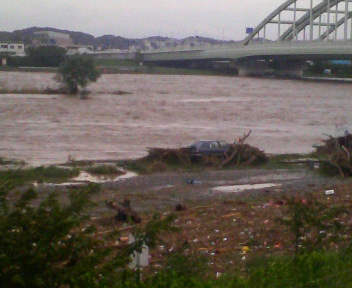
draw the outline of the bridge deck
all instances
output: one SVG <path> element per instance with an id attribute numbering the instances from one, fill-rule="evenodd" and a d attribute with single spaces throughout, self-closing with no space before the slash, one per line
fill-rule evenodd
<path id="1" fill-rule="evenodd" d="M 352 59 L 352 41 L 336 41 L 334 42 L 295 42 L 277 43 L 277 42 L 245 46 L 239 45 L 228 47 L 213 48 L 209 49 L 199 47 L 186 50 L 171 50 L 145 51 L 141 52 L 143 61 L 148 62 L 178 61 L 197 60 L 235 60 L 243 58 L 255 58 L 260 59 L 273 58 L 304 59 L 308 60 L 323 59 Z"/>

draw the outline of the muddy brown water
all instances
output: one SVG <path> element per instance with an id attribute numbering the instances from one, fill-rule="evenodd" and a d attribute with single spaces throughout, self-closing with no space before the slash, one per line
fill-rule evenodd
<path id="1" fill-rule="evenodd" d="M 187 145 L 198 139 L 220 139 L 231 142 L 250 130 L 253 131 L 247 142 L 269 153 L 303 153 L 312 151 L 312 145 L 324 138 L 323 133 L 334 134 L 336 124 L 351 124 L 352 109 L 352 84 L 345 84 L 250 78 L 207 76 L 122 75 L 103 75 L 97 82 L 90 85 L 91 93 L 87 101 L 64 95 L 13 94 L 0 94 L 0 156 L 24 160 L 34 165 L 66 162 L 69 157 L 77 160 L 86 159 L 120 159 L 140 157 L 146 154 L 147 147 L 178 147 Z M 52 73 L 0 72 L 0 89 L 43 89 L 57 86 Z M 124 95 L 113 95 L 118 89 L 132 93 Z"/>

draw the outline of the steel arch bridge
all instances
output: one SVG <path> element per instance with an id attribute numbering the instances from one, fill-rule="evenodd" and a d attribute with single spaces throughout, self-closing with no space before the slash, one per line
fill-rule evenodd
<path id="1" fill-rule="evenodd" d="M 248 45 L 254 40 L 262 35 L 261 39 L 265 40 L 268 27 L 273 25 L 277 35 L 276 41 L 311 41 L 334 40 L 352 40 L 352 10 L 351 0 L 287 0 L 267 17 L 255 28 L 251 34 L 247 36 L 243 42 L 244 45 Z"/>
<path id="2" fill-rule="evenodd" d="M 142 61 L 167 66 L 211 65 L 215 68 L 218 63 L 228 63 L 229 66 L 238 70 L 239 75 L 264 75 L 269 68 L 274 66 L 276 75 L 285 75 L 302 76 L 308 61 L 345 59 L 352 59 L 352 0 L 287 0 L 262 21 L 245 39 L 234 46 L 228 46 L 207 48 L 203 47 L 195 47 L 167 50 L 141 51 Z M 271 38 L 276 35 L 275 40 L 268 40 L 269 33 Z"/>

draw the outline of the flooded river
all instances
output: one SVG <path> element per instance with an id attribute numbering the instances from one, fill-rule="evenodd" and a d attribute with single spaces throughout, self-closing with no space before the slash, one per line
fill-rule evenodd
<path id="1" fill-rule="evenodd" d="M 352 125 L 352 84 L 345 84 L 250 78 L 203 76 L 129 75 L 105 75 L 88 87 L 92 92 L 87 100 L 81 100 L 76 97 L 61 95 L 13 94 L 0 94 L 0 156 L 21 159 L 33 164 L 41 164 L 66 162 L 69 157 L 77 160 L 84 159 L 119 159 L 139 157 L 145 155 L 147 147 L 181 147 L 199 139 L 220 139 L 231 142 L 250 130 L 253 131 L 247 142 L 269 153 L 302 153 L 311 151 L 313 145 L 323 138 L 323 133 L 334 134 L 336 125 L 345 124 Z M 57 86 L 51 73 L 0 72 L 0 89 L 43 89 Z M 113 95 L 120 90 L 132 93 L 123 95 Z"/>

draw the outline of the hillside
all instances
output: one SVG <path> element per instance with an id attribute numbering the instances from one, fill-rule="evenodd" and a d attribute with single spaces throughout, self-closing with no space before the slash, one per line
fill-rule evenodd
<path id="1" fill-rule="evenodd" d="M 94 48 L 100 47 L 104 49 L 129 49 L 129 47 L 134 46 L 144 48 L 144 43 L 147 39 L 151 43 L 151 46 L 155 48 L 159 46 L 161 42 L 165 42 L 169 46 L 177 45 L 187 43 L 201 43 L 218 44 L 224 42 L 215 39 L 200 37 L 189 37 L 182 39 L 176 39 L 158 36 L 135 39 L 125 38 L 120 36 L 110 35 L 105 35 L 98 37 L 82 32 L 65 30 L 48 27 L 31 27 L 11 32 L 5 31 L 0 31 L 0 42 L 10 41 L 15 42 L 22 42 L 26 45 L 31 44 L 34 32 L 41 31 L 49 31 L 65 33 L 69 34 L 74 41 L 74 44 L 79 45 L 89 45 L 94 46 Z M 229 43 L 233 41 L 223 41 Z"/>

